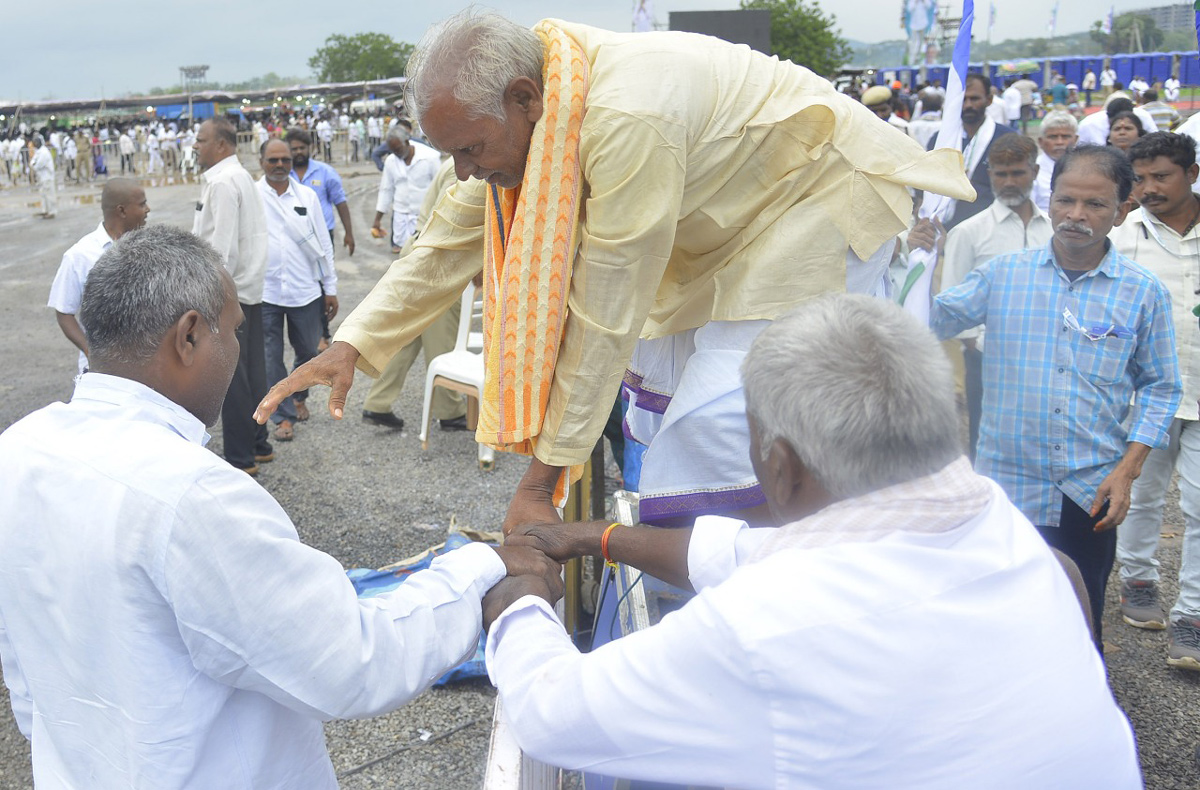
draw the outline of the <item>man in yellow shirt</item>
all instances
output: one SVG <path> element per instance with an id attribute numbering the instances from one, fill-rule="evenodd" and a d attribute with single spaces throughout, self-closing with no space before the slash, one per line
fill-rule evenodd
<path id="1" fill-rule="evenodd" d="M 908 186 L 968 200 L 975 198 L 954 152 L 926 151 L 807 69 L 714 39 L 685 33 L 618 34 L 553 19 L 529 31 L 494 14 L 466 11 L 430 30 L 409 62 L 409 102 L 430 142 L 453 157 L 460 183 L 441 200 L 403 267 L 393 267 L 344 323 L 330 349 L 269 392 L 255 416 L 263 421 L 286 392 L 316 383 L 331 385 L 330 409 L 339 417 L 356 366 L 372 375 L 437 316 L 486 263 L 485 290 L 492 299 L 502 286 L 494 238 L 500 238 L 501 258 L 511 241 L 491 223 L 489 207 L 540 194 L 545 186 L 529 173 L 559 172 L 575 151 L 582 185 L 568 237 L 573 240 L 561 332 L 533 362 L 552 362 L 545 382 L 520 375 L 497 381 L 500 428 L 487 431 L 489 403 L 484 402 L 480 433 L 535 456 L 510 506 L 506 524 L 557 520 L 551 497 L 564 469 L 587 460 L 624 378 L 646 419 L 631 432 L 650 442 L 642 477 L 643 508 L 658 498 L 660 522 L 704 512 L 745 512 L 763 503 L 749 463 L 737 364 L 759 328 L 806 298 L 830 291 L 883 289 L 894 238 L 912 215 Z M 581 125 L 563 146 L 545 144 L 567 112 L 549 112 L 567 90 L 585 92 Z M 533 429 L 506 432 L 504 398 L 522 391 L 538 403 L 518 400 Z M 692 404 L 717 404 L 720 429 L 707 417 L 691 421 Z M 520 224 L 557 208 L 539 203 L 517 217 Z M 673 433 L 678 441 L 663 451 L 661 433 Z M 530 325 L 556 315 L 530 311 Z M 626 374 L 640 337 L 643 341 L 635 367 Z M 540 293 L 554 274 L 529 287 Z M 698 469 L 697 474 L 673 475 L 671 469 Z M 562 87 L 545 76 L 563 72 Z M 660 470 L 668 470 L 661 488 L 654 481 Z"/>

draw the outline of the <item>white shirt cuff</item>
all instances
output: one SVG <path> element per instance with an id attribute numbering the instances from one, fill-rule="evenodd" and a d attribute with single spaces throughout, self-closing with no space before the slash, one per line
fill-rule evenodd
<path id="1" fill-rule="evenodd" d="M 696 591 L 721 583 L 732 574 L 738 565 L 737 546 L 737 535 L 749 527 L 743 520 L 719 516 L 705 515 L 696 519 L 688 548 L 688 563 L 689 579 Z"/>
<path id="2" fill-rule="evenodd" d="M 436 558 L 431 565 L 455 564 L 470 569 L 478 581 L 477 589 L 483 594 L 507 575 L 507 569 L 499 554 L 491 547 L 482 543 L 471 543 Z"/>
<path id="3" fill-rule="evenodd" d="M 494 685 L 498 685 L 495 671 L 496 657 L 509 623 L 523 622 L 528 621 L 531 625 L 540 620 L 545 625 L 533 627 L 547 627 L 556 634 L 560 633 L 565 634 L 564 628 L 550 604 L 537 595 L 525 595 L 510 604 L 493 623 L 488 635 L 485 650 L 485 660 L 490 680 Z"/>

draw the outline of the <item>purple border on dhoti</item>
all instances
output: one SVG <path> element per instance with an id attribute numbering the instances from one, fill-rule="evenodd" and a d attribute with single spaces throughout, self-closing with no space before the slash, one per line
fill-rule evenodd
<path id="1" fill-rule="evenodd" d="M 642 388 L 643 377 L 627 369 L 622 379 L 621 394 L 628 401 L 633 402 L 633 406 L 644 411 L 660 414 L 664 414 L 671 402 L 673 396 Z M 629 393 L 636 394 L 636 401 L 632 401 Z"/>
<path id="2" fill-rule="evenodd" d="M 718 514 L 765 504 L 766 500 L 759 484 L 755 483 L 745 488 L 690 492 L 682 494 L 655 496 L 643 493 L 639 499 L 639 516 L 640 520 L 652 523 L 655 519 Z"/>

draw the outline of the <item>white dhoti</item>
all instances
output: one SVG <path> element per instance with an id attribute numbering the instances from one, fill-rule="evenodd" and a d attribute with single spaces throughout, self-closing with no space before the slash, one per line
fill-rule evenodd
<path id="1" fill-rule="evenodd" d="M 652 340 L 639 339 L 624 378 L 621 395 L 629 401 L 624 426 L 626 436 L 647 446 L 638 487 L 640 519 L 650 523 L 709 514 L 721 514 L 757 506 L 766 502 L 749 459 L 749 435 L 740 370 L 744 358 L 755 338 L 771 322 L 766 320 L 713 321 L 699 328 Z M 847 291 L 887 298 L 891 295 L 886 271 L 896 244 L 893 239 L 864 262 L 851 252 L 847 252 Z"/>
<path id="2" fill-rule="evenodd" d="M 402 213 L 393 210 L 392 217 L 392 244 L 397 247 L 402 247 L 409 238 L 416 232 L 417 216 L 413 214 Z"/>
<path id="3" fill-rule="evenodd" d="M 48 216 L 55 216 L 57 212 L 57 198 L 56 181 L 53 175 L 49 177 L 39 179 L 38 183 L 38 187 L 44 212 Z"/>
<path id="4" fill-rule="evenodd" d="M 763 320 L 745 321 L 713 321 L 700 328 L 657 339 L 639 341 L 625 377 L 623 392 L 630 402 L 624 428 L 629 437 L 648 446 L 643 462 L 639 487 L 641 520 L 649 522 L 727 512 L 753 507 L 765 502 L 749 459 L 749 441 L 740 371 L 741 363 L 755 337 L 771 322 Z"/>

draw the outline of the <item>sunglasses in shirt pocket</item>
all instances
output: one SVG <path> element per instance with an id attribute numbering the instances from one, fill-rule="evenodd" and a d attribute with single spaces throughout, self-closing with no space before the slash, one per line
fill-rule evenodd
<path id="1" fill-rule="evenodd" d="M 1127 373 L 1131 359 L 1136 347 L 1136 336 L 1113 333 L 1094 339 L 1077 333 L 1073 340 L 1072 347 L 1076 368 L 1087 380 L 1096 385 L 1107 386 L 1119 382 Z"/>

